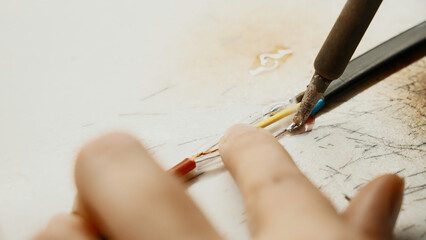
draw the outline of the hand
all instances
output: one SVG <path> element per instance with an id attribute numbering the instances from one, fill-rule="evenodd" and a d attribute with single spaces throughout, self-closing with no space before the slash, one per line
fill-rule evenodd
<path id="1" fill-rule="evenodd" d="M 230 128 L 220 142 L 219 150 L 226 167 L 234 178 L 244 198 L 251 232 L 253 239 L 323 239 L 327 240 L 342 239 L 391 239 L 394 225 L 397 218 L 402 200 L 404 181 L 395 175 L 384 175 L 370 182 L 352 199 L 348 208 L 341 214 L 337 213 L 332 205 L 298 169 L 287 152 L 281 145 L 268 131 L 243 124 Z M 155 162 L 144 147 L 135 139 L 124 134 L 114 133 L 102 137 L 84 147 L 77 158 L 75 170 L 75 177 L 78 194 L 74 211 L 70 214 L 66 214 L 53 218 L 48 225 L 36 238 L 45 240 L 54 239 L 103 239 L 98 236 L 104 236 L 109 239 L 222 239 L 209 223 L 185 192 L 184 186 L 178 179 L 165 173 Z"/>

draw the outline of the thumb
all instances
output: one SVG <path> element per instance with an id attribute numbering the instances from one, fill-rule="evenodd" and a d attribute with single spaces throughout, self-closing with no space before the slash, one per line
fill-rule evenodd
<path id="1" fill-rule="evenodd" d="M 390 174 L 386 174 L 375 179 L 362 188 L 358 194 L 351 200 L 351 203 L 342 216 L 350 225 L 366 236 L 372 239 L 392 239 L 392 234 L 395 223 L 398 216 L 402 201 L 404 185 L 404 180 L 396 175 Z"/>

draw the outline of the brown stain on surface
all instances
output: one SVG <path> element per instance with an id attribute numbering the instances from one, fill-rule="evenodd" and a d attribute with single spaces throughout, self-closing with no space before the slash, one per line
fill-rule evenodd
<path id="1" fill-rule="evenodd" d="M 243 79 L 249 75 L 249 70 L 258 63 L 258 57 L 264 53 L 270 53 L 280 49 L 291 49 L 295 52 L 302 53 L 297 49 L 302 49 L 309 53 L 313 43 L 322 39 L 314 37 L 318 33 L 314 31 L 300 31 L 305 22 L 310 26 L 314 20 L 300 18 L 301 9 L 297 9 L 293 6 L 287 6 L 283 4 L 247 3 L 241 8 L 237 8 L 229 13 L 205 15 L 188 23 L 182 31 L 183 38 L 176 41 L 180 44 L 174 48 L 180 50 L 184 49 L 184 54 L 176 54 L 181 56 L 179 63 L 181 71 L 188 76 L 200 79 L 221 77 L 225 78 L 229 77 Z M 303 12 L 307 14 L 312 10 L 304 8 Z M 279 63 L 283 63 L 286 59 L 282 59 Z"/>
<path id="2" fill-rule="evenodd" d="M 205 9 L 181 24 L 173 38 L 158 52 L 157 59 L 164 59 L 164 71 L 161 71 L 161 79 L 171 79 L 180 86 L 175 92 L 189 89 L 190 94 L 178 94 L 183 100 L 195 102 L 199 97 L 217 104 L 221 102 L 239 102 L 247 104 L 253 104 L 280 99 L 287 99 L 304 87 L 312 69 L 313 58 L 319 47 L 329 26 L 328 21 L 321 13 L 315 10 L 322 3 L 311 3 L 312 8 L 307 8 L 300 4 L 277 1 L 265 2 L 254 1 L 228 5 L 224 8 L 217 5 L 210 5 Z M 293 53 L 290 58 L 280 60 L 277 68 L 268 72 L 253 76 L 250 71 L 262 53 L 269 53 L 281 47 L 290 48 Z"/>
<path id="3" fill-rule="evenodd" d="M 425 141 L 426 135 L 426 57 L 422 58 L 396 74 L 389 77 L 386 81 L 389 86 L 384 93 L 389 99 L 392 104 L 392 110 L 390 113 L 391 117 L 398 119 L 403 124 L 410 129 L 409 135 L 420 144 Z"/>
<path id="4" fill-rule="evenodd" d="M 209 19 L 205 19 L 208 23 L 200 23 L 196 26 L 190 26 L 187 34 L 193 37 L 187 37 L 195 42 L 186 44 L 190 48 L 189 53 L 195 55 L 182 62 L 187 73 L 191 75 L 195 73 L 194 68 L 200 69 L 202 74 L 206 74 L 214 76 L 222 76 L 238 72 L 248 72 L 260 54 L 271 52 L 281 46 L 286 45 L 285 36 L 285 16 L 274 14 L 277 17 L 272 17 L 270 13 L 275 11 L 266 7 L 255 10 L 253 9 L 245 9 L 235 12 L 235 15 L 227 16 L 216 16 Z M 199 29 L 199 26 L 209 26 L 208 28 Z"/>
<path id="5" fill-rule="evenodd" d="M 407 133 L 414 147 L 425 142 L 426 134 L 426 51 L 426 47 L 424 43 L 411 49 L 397 58 L 395 58 L 379 69 L 365 77 L 365 79 L 356 84 L 351 88 L 332 99 L 321 112 L 320 115 L 330 111 L 342 104 L 360 95 L 363 102 L 362 104 L 367 110 L 368 106 L 374 106 L 372 111 L 368 110 L 364 112 L 373 114 L 375 119 L 383 119 L 382 125 L 386 125 L 390 128 L 398 128 L 401 134 L 400 141 L 407 141 L 406 137 Z"/>
<path id="6" fill-rule="evenodd" d="M 402 108 L 397 113 L 402 116 L 409 116 L 414 117 L 414 123 L 421 124 L 426 124 L 426 57 L 425 57 L 413 64 L 407 68 L 402 70 L 397 76 L 389 78 L 389 84 L 393 86 L 396 94 L 396 98 L 391 98 L 392 101 L 399 101 L 408 107 L 406 108 Z"/>

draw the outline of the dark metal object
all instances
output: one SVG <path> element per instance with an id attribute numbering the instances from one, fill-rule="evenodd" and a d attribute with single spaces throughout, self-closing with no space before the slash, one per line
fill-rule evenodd
<path id="1" fill-rule="evenodd" d="M 330 98 L 334 96 L 347 87 L 349 87 L 363 79 L 368 75 L 393 60 L 401 56 L 408 51 L 419 48 L 426 49 L 426 20 L 417 25 L 384 42 L 354 59 L 349 63 L 346 69 L 340 78 L 333 81 L 329 86 L 325 92 L 324 97 L 326 101 Z"/>
<path id="2" fill-rule="evenodd" d="M 426 49 L 426 21 L 425 21 L 413 27 L 384 42 L 349 62 L 348 66 L 340 78 L 333 81 L 332 82 L 324 93 L 324 99 L 328 100 L 346 88 L 358 82 L 366 77 L 377 69 L 378 69 L 395 59 L 403 55 L 407 52 L 413 49 L 420 48 Z M 295 98 L 296 102 L 301 102 L 305 92 L 300 92 Z"/>
<path id="3" fill-rule="evenodd" d="M 338 79 L 344 71 L 359 43 L 380 5 L 383 0 L 348 0 L 325 41 L 320 50 L 315 60 L 314 65 L 316 72 L 323 77 L 331 80 Z"/>
<path id="4" fill-rule="evenodd" d="M 301 126 L 305 121 L 314 107 L 319 98 L 321 98 L 329 83 L 333 80 L 341 76 L 354 52 L 382 1 L 383 0 L 348 0 L 325 41 L 314 62 L 315 73 L 305 93 L 300 107 L 293 120 L 295 128 Z"/>

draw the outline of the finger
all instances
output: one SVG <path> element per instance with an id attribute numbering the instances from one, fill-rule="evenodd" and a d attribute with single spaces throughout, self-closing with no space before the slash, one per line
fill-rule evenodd
<path id="1" fill-rule="evenodd" d="M 72 214 L 75 214 L 82 217 L 92 229 L 93 229 L 97 232 L 100 232 L 94 220 L 94 219 L 91 218 L 91 216 L 85 206 L 82 202 L 80 198 L 77 193 L 77 195 L 75 198 L 74 203 L 72 209 Z"/>
<path id="2" fill-rule="evenodd" d="M 77 159 L 75 171 L 75 176 L 79 197 L 84 208 L 103 234 L 114 239 L 219 239 L 218 235 L 186 194 L 182 185 L 175 179 L 165 173 L 153 160 L 148 153 L 136 139 L 125 134 L 115 133 L 104 136 L 84 147 Z"/>
<path id="3" fill-rule="evenodd" d="M 275 138 L 266 130 L 243 124 L 239 124 L 230 128 L 219 143 L 219 150 L 225 165 L 232 175 L 239 187 L 245 201 L 253 235 L 258 236 L 282 234 L 290 239 L 299 238 L 308 232 L 317 231 L 319 235 L 324 230 L 319 223 L 330 225 L 338 224 L 336 212 L 330 203 L 309 181 L 299 170 L 287 152 Z"/>
<path id="4" fill-rule="evenodd" d="M 369 183 L 364 187 L 360 191 L 351 201 L 350 205 L 342 215 L 344 219 L 361 232 L 373 239 L 391 239 L 394 226 L 401 206 L 403 194 L 404 180 L 393 174 L 388 174 L 377 178 Z"/>
<path id="5" fill-rule="evenodd" d="M 55 217 L 50 221 L 46 228 L 39 233 L 34 239 L 37 240 L 57 240 L 61 239 L 66 240 L 97 240 L 99 239 L 97 234 L 87 223 L 82 217 L 75 214 L 63 214 Z"/>
<path id="6" fill-rule="evenodd" d="M 79 194 L 77 194 L 74 200 L 74 202 L 72 208 L 72 213 L 77 214 L 80 216 L 81 216 L 86 219 L 90 218 L 89 217 L 87 214 L 87 211 L 83 205 L 78 195 Z"/>

